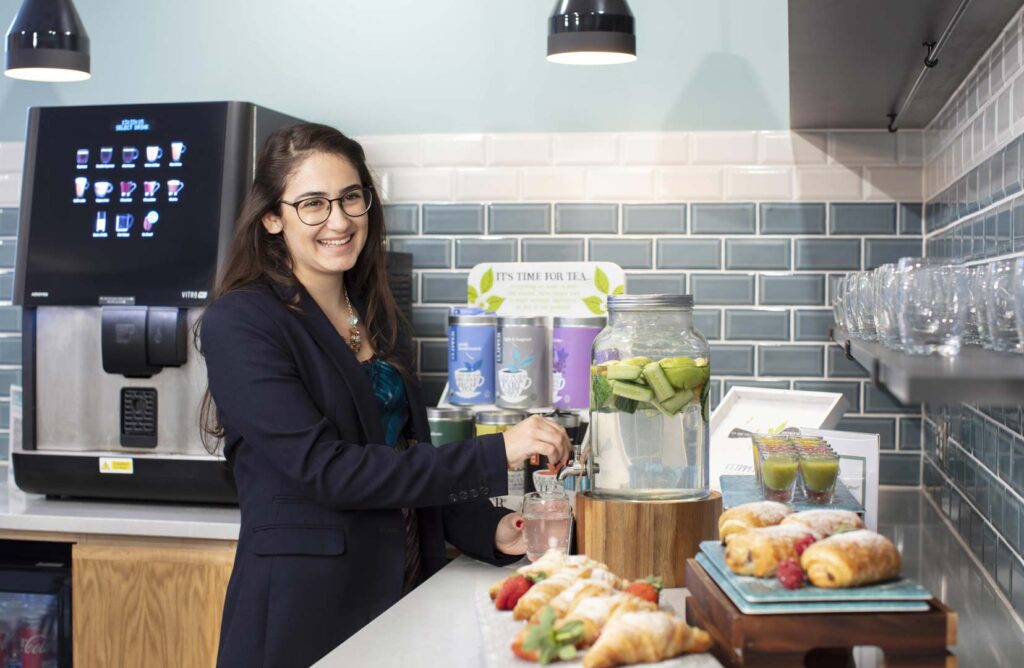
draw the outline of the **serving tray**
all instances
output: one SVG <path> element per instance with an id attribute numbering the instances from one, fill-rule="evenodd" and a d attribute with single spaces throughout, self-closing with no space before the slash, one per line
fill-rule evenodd
<path id="1" fill-rule="evenodd" d="M 721 475 L 720 480 L 724 507 L 728 509 L 747 503 L 765 501 L 760 484 L 753 475 Z M 836 487 L 832 504 L 818 504 L 809 502 L 797 484 L 793 500 L 787 504 L 796 511 L 828 509 L 833 510 L 847 510 L 863 515 L 865 510 L 862 504 L 858 502 L 841 479 L 836 481 Z"/>

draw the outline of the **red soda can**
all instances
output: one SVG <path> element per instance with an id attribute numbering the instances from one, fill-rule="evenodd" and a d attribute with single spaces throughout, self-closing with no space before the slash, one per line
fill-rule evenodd
<path id="1" fill-rule="evenodd" d="M 46 658 L 48 641 L 43 628 L 43 616 L 29 616 L 20 618 L 18 628 L 18 640 L 21 656 L 22 668 L 43 668 L 44 660 Z"/>

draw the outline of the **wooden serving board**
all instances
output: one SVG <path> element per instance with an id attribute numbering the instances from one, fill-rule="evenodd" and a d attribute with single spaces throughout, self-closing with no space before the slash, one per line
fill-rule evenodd
<path id="1" fill-rule="evenodd" d="M 816 668 L 846 667 L 852 664 L 852 648 L 856 646 L 876 646 L 884 652 L 886 667 L 917 668 L 931 667 L 956 668 L 956 657 L 946 649 L 956 644 L 957 614 L 936 599 L 931 599 L 929 610 L 922 612 L 885 613 L 836 613 L 813 615 L 781 615 L 757 616 L 742 614 L 694 558 L 686 563 L 686 579 L 690 595 L 686 601 L 686 619 L 689 624 L 701 627 L 713 636 L 715 643 L 712 653 L 726 666 L 762 668 L 810 666 Z"/>

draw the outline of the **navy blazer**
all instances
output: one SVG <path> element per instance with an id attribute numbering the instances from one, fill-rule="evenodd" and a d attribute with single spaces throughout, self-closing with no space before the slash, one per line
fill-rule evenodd
<path id="1" fill-rule="evenodd" d="M 401 508 L 417 508 L 424 578 L 445 566 L 445 539 L 470 556 L 499 565 L 519 559 L 497 553 L 494 544 L 495 525 L 509 511 L 492 507 L 487 497 L 507 494 L 507 458 L 500 433 L 438 447 L 430 445 L 429 429 L 418 387 L 407 383 L 411 432 L 419 444 L 402 451 L 384 445 L 385 430 L 368 377 L 345 342 L 306 290 L 299 289 L 298 310 L 287 307 L 288 289 L 261 282 L 228 294 L 209 306 L 202 319 L 200 338 L 212 393 L 225 434 L 224 453 L 233 470 L 239 496 L 242 528 L 223 610 L 218 667 L 308 667 L 401 598 L 405 558 L 405 528 Z"/>

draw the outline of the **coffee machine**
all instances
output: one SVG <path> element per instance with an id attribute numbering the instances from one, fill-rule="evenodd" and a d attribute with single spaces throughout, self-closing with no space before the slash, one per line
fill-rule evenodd
<path id="1" fill-rule="evenodd" d="M 218 503 L 237 502 L 230 470 L 222 455 L 208 453 L 200 440 L 199 409 L 207 385 L 205 364 L 196 349 L 193 329 L 227 252 L 240 205 L 253 177 L 257 153 L 271 130 L 300 120 L 243 101 L 162 104 L 32 108 L 29 112 L 15 279 L 15 303 L 23 306 L 23 438 L 11 454 L 15 481 L 25 491 L 50 495 Z"/>

